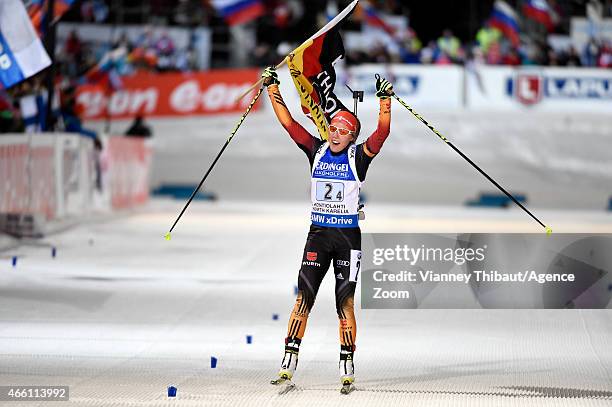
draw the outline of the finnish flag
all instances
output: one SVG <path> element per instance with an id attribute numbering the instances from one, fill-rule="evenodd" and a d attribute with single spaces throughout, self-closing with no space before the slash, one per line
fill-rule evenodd
<path id="1" fill-rule="evenodd" d="M 34 29 L 24 6 L 21 0 L 0 0 L 0 81 L 1 87 L 8 88 L 37 73 L 50 65 L 51 61 Z"/>

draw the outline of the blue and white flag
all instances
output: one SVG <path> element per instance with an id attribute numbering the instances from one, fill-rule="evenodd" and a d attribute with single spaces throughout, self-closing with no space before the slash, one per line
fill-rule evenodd
<path id="1" fill-rule="evenodd" d="M 51 61 L 33 27 L 24 5 L 21 0 L 0 0 L 0 86 L 8 88 L 39 72 L 50 65 Z"/>

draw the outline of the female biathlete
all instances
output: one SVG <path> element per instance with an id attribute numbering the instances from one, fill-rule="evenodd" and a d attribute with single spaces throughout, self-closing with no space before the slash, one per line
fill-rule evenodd
<path id="1" fill-rule="evenodd" d="M 285 352 L 277 378 L 271 380 L 272 384 L 285 384 L 285 391 L 295 387 L 291 381 L 297 366 L 299 349 L 305 330 L 307 321 L 321 283 L 331 263 L 334 267 L 336 308 L 339 321 L 340 353 L 339 369 L 342 386 L 341 392 L 346 394 L 354 389 L 354 356 L 357 330 L 354 312 L 354 297 L 361 259 L 361 232 L 358 224 L 359 192 L 369 166 L 373 159 L 379 152 L 389 133 L 390 127 L 392 84 L 385 79 L 377 79 L 376 88 L 380 106 L 377 128 L 365 142 L 355 145 L 361 127 L 358 119 L 353 113 L 343 110 L 334 115 L 329 126 L 329 141 L 324 141 L 314 137 L 292 118 L 280 94 L 278 75 L 273 67 L 268 67 L 262 75 L 276 116 L 295 143 L 307 154 L 311 168 L 311 199 L 312 203 L 311 224 L 303 254 L 298 280 L 298 292 L 295 304 L 290 316 L 285 344 Z"/>

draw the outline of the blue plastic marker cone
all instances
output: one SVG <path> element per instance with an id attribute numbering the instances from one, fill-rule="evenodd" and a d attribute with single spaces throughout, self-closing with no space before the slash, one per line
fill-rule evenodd
<path id="1" fill-rule="evenodd" d="M 216 357 L 211 357 L 211 368 L 216 368 L 217 364 L 217 360 L 218 361 Z"/>
<path id="2" fill-rule="evenodd" d="M 51 254 L 54 259 L 56 257 L 56 253 L 57 253 L 56 247 L 52 247 Z"/>
<path id="3" fill-rule="evenodd" d="M 246 343 L 248 344 L 252 344 L 252 335 L 246 335 Z"/>
<path id="4" fill-rule="evenodd" d="M 279 319 L 279 315 L 277 314 L 273 314 L 272 317 L 273 320 L 277 320 Z"/>
<path id="5" fill-rule="evenodd" d="M 13 256 L 12 259 L 12 266 L 15 267 L 16 267 L 17 263 L 17 256 Z"/>
<path id="6" fill-rule="evenodd" d="M 177 388 L 173 386 L 169 386 L 168 389 L 168 397 L 176 397 L 177 392 Z"/>

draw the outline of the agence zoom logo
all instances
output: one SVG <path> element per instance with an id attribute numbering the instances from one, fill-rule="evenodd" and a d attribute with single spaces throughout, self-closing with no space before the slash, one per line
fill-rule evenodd
<path id="1" fill-rule="evenodd" d="M 546 77 L 540 74 L 535 73 L 533 74 L 519 74 L 515 77 L 507 80 L 506 94 L 517 99 L 521 103 L 528 105 L 532 105 L 540 102 L 543 98 L 552 99 L 595 99 L 612 100 L 612 77 L 607 78 L 599 77 L 578 78 L 564 77 Z"/>

